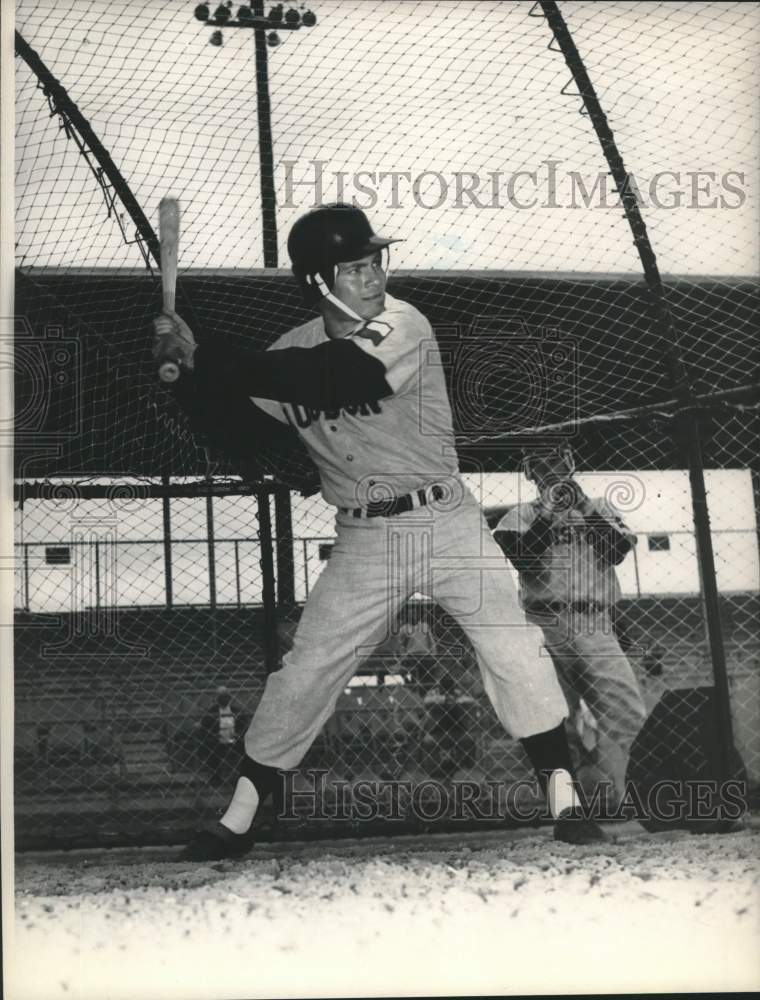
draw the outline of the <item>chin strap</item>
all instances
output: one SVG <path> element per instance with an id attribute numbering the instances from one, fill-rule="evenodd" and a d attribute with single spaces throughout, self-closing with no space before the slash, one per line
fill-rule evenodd
<path id="1" fill-rule="evenodd" d="M 306 275 L 306 281 L 311 284 L 315 284 L 324 298 L 330 302 L 351 319 L 363 324 L 364 320 L 344 302 L 334 295 L 320 275 Z"/>

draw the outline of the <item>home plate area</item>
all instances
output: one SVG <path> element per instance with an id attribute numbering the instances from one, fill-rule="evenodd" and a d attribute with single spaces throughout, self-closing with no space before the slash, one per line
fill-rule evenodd
<path id="1" fill-rule="evenodd" d="M 760 824 L 754 818 L 732 834 L 645 833 L 637 823 L 611 825 L 607 844 L 578 847 L 553 842 L 549 829 L 259 845 L 242 860 L 203 864 L 177 863 L 176 851 L 160 848 L 31 853 L 18 857 L 16 921 L 9 995 L 15 1000 L 74 996 L 81 999 L 171 997 L 180 1000 L 265 996 L 446 995 L 589 992 L 754 990 L 760 986 L 760 966 L 756 946 L 760 931 Z"/>

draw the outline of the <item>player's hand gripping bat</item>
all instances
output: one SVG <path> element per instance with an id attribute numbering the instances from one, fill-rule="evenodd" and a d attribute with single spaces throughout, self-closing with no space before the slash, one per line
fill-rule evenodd
<path id="1" fill-rule="evenodd" d="M 163 303 L 164 313 L 174 313 L 175 307 L 180 217 L 179 201 L 171 197 L 165 197 L 160 201 L 159 214 L 159 230 Z M 180 371 L 178 359 L 164 356 L 159 362 L 159 377 L 164 382 L 170 383 L 179 379 Z"/>

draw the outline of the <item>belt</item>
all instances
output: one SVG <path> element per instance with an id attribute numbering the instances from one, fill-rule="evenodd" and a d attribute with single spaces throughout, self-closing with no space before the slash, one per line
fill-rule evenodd
<path id="1" fill-rule="evenodd" d="M 342 512 L 356 518 L 388 517 L 407 512 L 444 498 L 447 492 L 446 487 L 440 484 L 434 483 L 411 493 L 397 497 L 393 497 L 380 501 L 372 501 L 365 507 L 350 508 L 342 507 L 338 509 Z"/>
<path id="2" fill-rule="evenodd" d="M 541 601 L 533 602 L 525 607 L 526 613 L 541 614 L 559 614 L 566 611 L 571 611 L 579 613 L 587 613 L 610 610 L 608 606 L 599 602 L 586 600 L 571 602 L 563 602 Z"/>

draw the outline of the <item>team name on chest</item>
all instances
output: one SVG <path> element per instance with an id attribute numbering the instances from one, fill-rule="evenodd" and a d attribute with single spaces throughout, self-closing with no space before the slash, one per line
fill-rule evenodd
<path id="1" fill-rule="evenodd" d="M 382 412 L 382 407 L 378 401 L 353 405 L 349 405 L 333 410 L 324 410 L 291 403 L 285 404 L 283 408 L 288 421 L 294 426 L 300 429 L 306 429 L 316 422 L 323 421 L 337 420 L 345 416 L 358 417 L 368 417 Z"/>
<path id="2" fill-rule="evenodd" d="M 561 525 L 551 527 L 551 535 L 552 543 L 556 545 L 581 544 L 588 542 L 588 528 L 584 525 Z"/>

